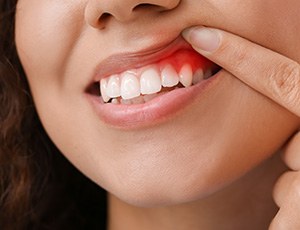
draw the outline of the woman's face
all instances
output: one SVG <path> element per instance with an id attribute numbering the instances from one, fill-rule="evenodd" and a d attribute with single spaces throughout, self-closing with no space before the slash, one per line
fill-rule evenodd
<path id="1" fill-rule="evenodd" d="M 143 104 L 135 105 L 113 104 L 103 104 L 102 100 L 93 89 L 100 86 L 93 83 L 114 74 L 122 80 L 127 73 L 132 73 L 140 81 L 144 71 L 152 71 L 164 65 L 181 65 L 185 62 L 192 62 L 194 53 L 189 49 L 185 57 L 182 50 L 186 45 L 179 36 L 182 30 L 193 25 L 204 25 L 223 29 L 239 35 L 283 54 L 300 62 L 300 16 L 298 12 L 300 5 L 299 0 L 143 0 L 75 0 L 71 1 L 51 0 L 19 0 L 17 8 L 16 23 L 16 42 L 19 55 L 27 76 L 38 113 L 48 135 L 66 157 L 82 172 L 102 187 L 127 202 L 142 206 L 173 204 L 195 200 L 221 189 L 257 165 L 277 150 L 297 128 L 299 120 L 284 109 L 245 85 L 236 78 L 223 70 L 215 76 L 186 89 L 175 89 Z M 166 78 L 170 77 L 172 71 L 165 71 Z M 175 66 L 175 71 L 179 72 L 181 67 Z M 174 62 L 178 55 L 180 64 Z M 146 84 L 154 84 L 153 79 Z"/>

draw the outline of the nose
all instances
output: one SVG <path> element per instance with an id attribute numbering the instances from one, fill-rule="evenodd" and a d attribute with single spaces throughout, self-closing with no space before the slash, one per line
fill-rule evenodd
<path id="1" fill-rule="evenodd" d="M 110 18 L 114 18 L 120 22 L 129 22 L 134 20 L 148 12 L 163 12 L 171 10 L 177 7 L 181 0 L 89 0 L 86 6 L 85 11 L 85 19 L 88 24 L 95 28 L 101 29 L 105 28 L 105 24 Z"/>

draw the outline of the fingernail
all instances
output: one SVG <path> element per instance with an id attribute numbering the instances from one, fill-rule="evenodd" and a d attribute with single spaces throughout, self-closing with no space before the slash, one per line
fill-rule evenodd
<path id="1" fill-rule="evenodd" d="M 187 29 L 182 32 L 183 37 L 195 48 L 211 53 L 215 51 L 219 48 L 220 44 L 220 35 L 216 30 L 208 28 L 202 27 L 192 27 Z"/>

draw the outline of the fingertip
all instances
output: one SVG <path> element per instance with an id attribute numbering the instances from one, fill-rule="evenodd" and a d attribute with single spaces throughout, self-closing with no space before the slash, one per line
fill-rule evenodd
<path id="1" fill-rule="evenodd" d="M 208 53 L 212 53 L 216 51 L 220 46 L 221 41 L 220 34 L 216 29 L 209 28 L 201 26 L 194 26 L 196 27 L 191 27 L 186 29 L 182 32 L 182 36 L 196 49 L 200 52 L 202 51 Z"/>
<path id="2" fill-rule="evenodd" d="M 300 169 L 300 133 L 298 130 L 298 132 L 294 134 L 294 135 L 291 139 L 287 144 L 283 150 L 284 150 L 282 154 L 282 158 L 285 164 L 291 169 L 295 171 L 299 171 Z"/>

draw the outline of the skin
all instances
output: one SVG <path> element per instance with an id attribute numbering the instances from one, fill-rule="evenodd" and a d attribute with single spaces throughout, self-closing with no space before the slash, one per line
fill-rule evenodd
<path id="1" fill-rule="evenodd" d="M 154 229 L 185 229 L 183 225 L 189 223 L 195 228 L 215 229 L 224 226 L 246 229 L 250 222 L 259 229 L 264 229 L 275 209 L 270 197 L 274 179 L 284 170 L 277 156 L 270 158 L 299 127 L 299 118 L 281 106 L 254 90 L 231 74 L 225 71 L 215 83 L 215 90 L 210 91 L 205 97 L 196 98 L 192 104 L 178 115 L 162 123 L 137 130 L 121 130 L 113 128 L 98 118 L 85 97 L 85 90 L 97 64 L 112 54 L 138 51 L 146 47 L 178 36 L 184 29 L 193 25 L 203 25 L 221 29 L 238 35 L 300 62 L 300 33 L 299 16 L 296 9 L 300 7 L 299 1 L 248 0 L 238 1 L 199 0 L 165 1 L 153 0 L 148 2 L 159 7 L 141 7 L 131 12 L 132 7 L 146 2 L 135 0 L 118 0 L 94 1 L 90 0 L 60 1 L 20 0 L 17 7 L 16 24 L 16 42 L 19 55 L 27 76 L 38 113 L 47 132 L 52 140 L 66 157 L 82 172 L 110 193 L 110 229 L 119 229 L 125 223 L 133 229 L 143 226 L 150 229 L 158 219 L 161 224 Z M 244 207 L 257 207 L 257 204 L 263 204 L 256 210 L 261 214 L 256 216 L 246 211 L 239 211 Z M 103 11 L 111 15 L 103 21 L 97 21 Z M 139 213 L 154 218 L 150 221 L 139 217 Z M 121 218 L 124 212 L 129 213 L 127 221 Z M 184 221 L 177 216 L 189 216 L 188 221 Z M 224 210 L 218 212 L 215 208 L 224 206 Z M 239 222 L 235 216 L 240 213 Z M 255 188 L 253 193 L 247 188 Z M 221 221 L 216 224 L 216 217 Z"/>
<path id="2" fill-rule="evenodd" d="M 198 27 L 188 28 L 184 33 L 185 37 L 196 50 L 215 62 L 219 64 L 247 84 L 284 107 L 299 117 L 300 115 L 300 108 L 299 104 L 300 98 L 300 87 L 299 83 L 300 79 L 300 66 L 298 62 L 246 40 L 232 34 L 222 31 L 210 28 Z M 274 200 L 278 206 L 279 210 L 269 226 L 269 230 L 292 229 L 298 229 L 300 226 L 299 216 L 300 206 L 299 202 L 300 176 L 300 156 L 299 152 L 300 146 L 300 132 L 298 131 L 289 142 L 284 149 L 282 156 L 283 161 L 290 169 L 281 175 L 277 181 L 273 191 Z M 201 36 L 205 30 L 210 36 L 209 38 Z M 230 63 L 237 63 L 234 68 Z M 252 76 L 259 76 L 259 80 Z M 252 59 L 255 54 L 256 58 Z"/>

